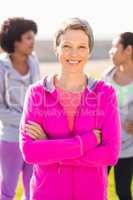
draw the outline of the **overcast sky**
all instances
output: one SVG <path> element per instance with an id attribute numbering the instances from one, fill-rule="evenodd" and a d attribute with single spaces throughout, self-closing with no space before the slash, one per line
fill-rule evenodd
<path id="1" fill-rule="evenodd" d="M 113 37 L 121 32 L 128 31 L 133 31 L 133 0 L 76 0 L 0 0 L 0 25 L 3 20 L 9 17 L 18 16 L 23 16 L 34 20 L 37 22 L 39 30 L 38 35 L 38 39 L 47 39 L 52 37 L 59 23 L 66 18 L 71 17 L 79 17 L 87 19 L 90 23 L 94 31 L 95 38 L 98 39 L 102 38 L 103 39 L 112 39 Z"/>

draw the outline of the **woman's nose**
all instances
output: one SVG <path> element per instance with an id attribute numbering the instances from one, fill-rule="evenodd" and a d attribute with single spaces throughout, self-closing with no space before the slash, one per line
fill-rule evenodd
<path id="1" fill-rule="evenodd" d="M 76 49 L 71 49 L 70 53 L 72 57 L 73 56 L 77 56 L 78 54 L 78 50 Z"/>

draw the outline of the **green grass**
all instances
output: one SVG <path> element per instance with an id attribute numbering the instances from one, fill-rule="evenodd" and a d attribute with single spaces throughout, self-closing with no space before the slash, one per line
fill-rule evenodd
<path id="1" fill-rule="evenodd" d="M 108 194 L 108 198 L 109 196 L 108 200 L 118 200 L 118 199 L 115 193 L 114 181 L 113 170 L 111 170 L 109 177 L 109 181 Z M 16 197 L 14 200 L 20 200 L 21 198 L 22 193 L 22 189 L 21 178 L 20 179 L 17 190 Z M 133 188 L 133 184 L 132 183 L 132 188 Z M 132 194 L 133 192 L 133 191 L 132 189 Z"/>
<path id="2" fill-rule="evenodd" d="M 112 168 L 109 176 L 109 181 L 108 194 L 108 199 L 111 200 L 118 200 L 117 196 L 116 196 L 114 182 L 114 176 Z"/>

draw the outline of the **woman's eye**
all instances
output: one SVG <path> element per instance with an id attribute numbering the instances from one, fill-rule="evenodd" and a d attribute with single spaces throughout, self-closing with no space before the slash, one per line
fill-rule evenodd
<path id="1" fill-rule="evenodd" d="M 87 47 L 83 46 L 78 47 L 81 49 L 85 49 Z"/>
<path id="2" fill-rule="evenodd" d="M 69 48 L 71 46 L 67 45 L 64 45 L 63 48 Z"/>

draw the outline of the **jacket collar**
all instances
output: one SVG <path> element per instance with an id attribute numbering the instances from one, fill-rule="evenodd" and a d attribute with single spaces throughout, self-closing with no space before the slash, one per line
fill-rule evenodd
<path id="1" fill-rule="evenodd" d="M 51 92 L 49 93 L 53 93 L 56 89 L 54 83 L 54 76 L 56 75 L 50 75 L 46 76 L 43 80 L 43 85 L 46 91 Z M 98 81 L 91 77 L 88 77 L 88 74 L 87 76 L 87 87 L 86 87 L 88 91 L 91 91 L 92 93 L 92 89 L 93 91 L 95 87 L 97 83 L 97 82 Z"/>

